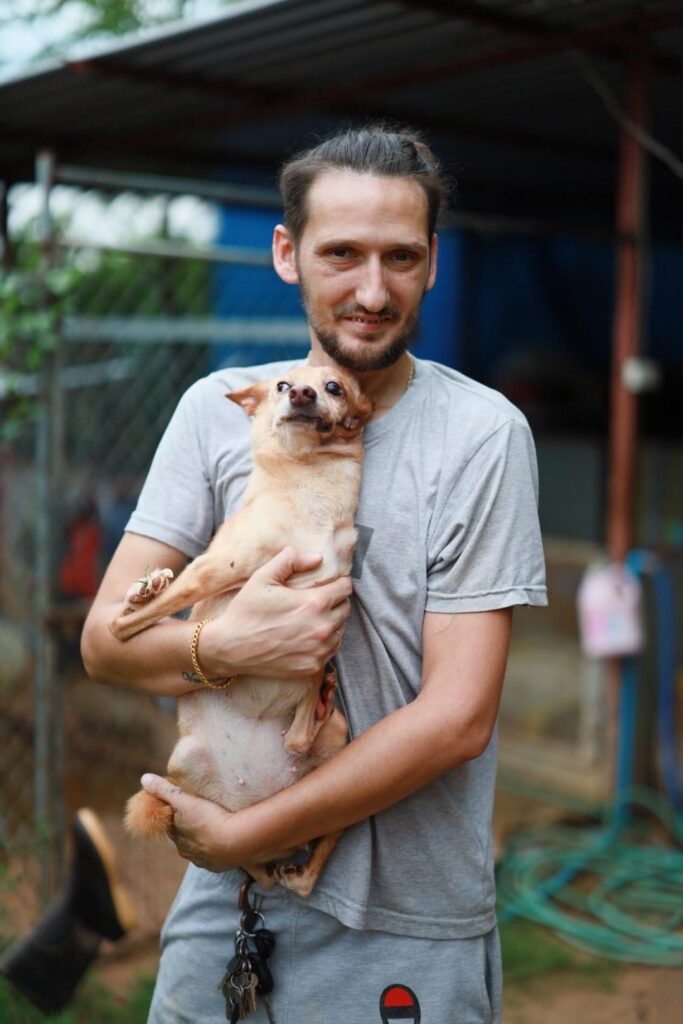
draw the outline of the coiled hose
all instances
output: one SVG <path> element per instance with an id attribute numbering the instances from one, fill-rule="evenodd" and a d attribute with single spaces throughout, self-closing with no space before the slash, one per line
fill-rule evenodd
<path id="1" fill-rule="evenodd" d="M 525 831 L 510 842 L 497 874 L 499 923 L 520 916 L 552 928 L 568 943 L 584 951 L 612 959 L 649 965 L 683 966 L 683 819 L 661 795 L 635 786 L 619 795 L 603 824 L 588 829 L 568 826 L 543 826 Z M 643 824 L 623 826 L 634 807 L 646 809 L 661 825 L 655 841 L 649 833 L 643 837 Z"/>
<path id="2" fill-rule="evenodd" d="M 510 841 L 497 872 L 499 923 L 521 916 L 551 928 L 570 944 L 589 953 L 616 960 L 656 966 L 683 966 L 683 826 L 676 735 L 674 600 L 670 574 L 659 564 L 653 576 L 657 609 L 658 687 L 658 732 L 662 781 L 666 796 L 631 784 L 636 730 L 636 659 L 624 659 L 620 700 L 620 723 L 616 770 L 616 797 L 603 814 L 603 823 L 588 829 L 564 826 L 544 826 L 529 830 Z M 658 824 L 654 837 L 631 813 L 634 808 L 648 811 Z M 643 552 L 632 552 L 628 560 L 632 569 L 642 574 L 647 564 Z"/>

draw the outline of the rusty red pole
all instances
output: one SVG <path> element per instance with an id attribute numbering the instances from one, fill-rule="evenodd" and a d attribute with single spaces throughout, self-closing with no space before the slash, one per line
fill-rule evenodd
<path id="1" fill-rule="evenodd" d="M 613 341 L 606 538 L 608 551 L 614 561 L 623 562 L 633 543 L 634 533 L 635 471 L 637 450 L 637 396 L 624 384 L 623 371 L 625 361 L 640 354 L 643 319 L 643 284 L 647 228 L 647 175 L 646 156 L 643 148 L 631 132 L 623 128 L 620 142 L 617 191 L 617 243 L 615 309 L 613 324 Z M 632 122 L 643 126 L 646 106 L 646 67 L 644 57 L 634 60 L 631 75 L 628 113 Z"/>
<path id="2" fill-rule="evenodd" d="M 634 542 L 635 493 L 638 417 L 637 395 L 627 387 L 624 378 L 624 366 L 627 360 L 638 356 L 641 350 L 647 222 L 647 174 L 646 153 L 632 132 L 623 127 L 620 142 L 618 171 L 616 225 L 617 233 L 615 298 L 612 358 L 606 539 L 608 552 L 613 561 L 623 563 Z M 618 780 L 617 753 L 620 742 L 626 742 L 626 737 L 619 737 L 620 705 L 623 680 L 623 659 L 611 658 L 605 664 L 606 699 L 607 705 L 605 751 L 613 770 L 612 781 L 615 786 Z M 644 126 L 646 111 L 646 62 L 643 54 L 634 59 L 631 69 L 627 114 L 634 124 Z"/>

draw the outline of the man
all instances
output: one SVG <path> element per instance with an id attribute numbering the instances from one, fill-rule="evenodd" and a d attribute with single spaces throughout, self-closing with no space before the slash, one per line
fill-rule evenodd
<path id="1" fill-rule="evenodd" d="M 342 828 L 346 830 L 312 895 L 305 902 L 280 889 L 263 897 L 262 910 L 278 941 L 271 963 L 276 986 L 271 998 L 276 1024 L 421 1019 L 432 1024 L 499 1021 L 501 989 L 490 827 L 495 773 L 494 729 L 508 649 L 513 605 L 546 603 L 537 509 L 534 447 L 525 420 L 503 397 L 445 367 L 412 359 L 408 347 L 424 293 L 434 285 L 437 267 L 435 223 L 445 187 L 435 157 L 418 136 L 372 127 L 343 132 L 287 163 L 281 177 L 286 223 L 274 229 L 274 267 L 283 281 L 300 286 L 310 326 L 312 364 L 339 364 L 354 373 L 376 408 L 367 428 L 353 601 L 346 581 L 333 582 L 315 593 L 287 589 L 289 574 L 310 567 L 312 560 L 287 550 L 255 574 L 224 614 L 203 628 L 199 659 L 205 673 L 220 679 L 234 674 L 307 675 L 336 651 L 338 630 L 347 622 L 342 650 L 337 657 L 342 702 L 353 740 L 336 758 L 278 795 L 235 815 L 183 793 L 156 776 L 145 776 L 142 784 L 174 807 L 175 841 L 181 855 L 192 861 L 164 929 L 162 961 L 150 1019 L 154 1024 L 220 1021 L 225 1011 L 217 987 L 232 950 L 240 866 Z M 283 373 L 287 364 L 215 373 L 189 389 L 162 441 L 135 514 L 103 582 L 83 636 L 84 659 L 93 677 L 167 695 L 193 688 L 189 651 L 192 625 L 168 620 L 119 645 L 105 630 L 128 585 L 151 563 L 178 570 L 205 547 L 217 525 L 239 502 L 248 468 L 248 422 L 225 412 L 225 390 Z M 252 1020 L 268 1020 L 261 1006 Z"/>

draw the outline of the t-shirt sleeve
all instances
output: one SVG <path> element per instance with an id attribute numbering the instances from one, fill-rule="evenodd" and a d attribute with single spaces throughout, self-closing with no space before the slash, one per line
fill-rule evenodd
<path id="1" fill-rule="evenodd" d="M 192 559 L 205 550 L 214 532 L 215 503 L 206 461 L 206 453 L 198 427 L 196 413 L 201 397 L 196 383 L 182 397 L 159 444 L 141 492 L 137 506 L 126 527 L 126 531 L 154 538 L 175 547 Z"/>
<path id="2" fill-rule="evenodd" d="M 543 552 L 537 508 L 538 484 L 536 458 L 532 436 L 526 421 L 521 417 L 508 420 L 490 434 L 448 482 L 444 481 L 432 519 L 428 548 L 426 611 L 436 612 L 476 612 L 518 605 L 543 605 L 547 603 Z"/>

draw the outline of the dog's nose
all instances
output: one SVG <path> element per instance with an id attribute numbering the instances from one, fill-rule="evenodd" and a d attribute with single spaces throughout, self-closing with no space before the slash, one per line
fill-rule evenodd
<path id="1" fill-rule="evenodd" d="M 311 387 L 307 385 L 295 385 L 289 388 L 289 401 L 294 406 L 305 406 L 314 403 L 317 398 L 316 391 Z"/>

